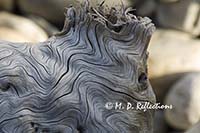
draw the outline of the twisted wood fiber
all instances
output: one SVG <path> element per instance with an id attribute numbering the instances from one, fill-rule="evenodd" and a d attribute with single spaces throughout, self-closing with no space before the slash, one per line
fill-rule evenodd
<path id="1" fill-rule="evenodd" d="M 107 110 L 104 106 L 106 102 L 120 102 L 124 103 L 129 102 L 135 104 L 140 101 L 145 101 L 154 102 L 155 98 L 147 79 L 138 80 L 141 73 L 147 74 L 146 65 L 147 55 L 146 50 L 154 27 L 148 18 L 137 18 L 125 11 L 116 15 L 112 14 L 106 16 L 107 12 L 102 9 L 90 9 L 87 4 L 78 9 L 71 7 L 67 10 L 65 26 L 62 33 L 36 45 L 30 45 L 26 43 L 20 44 L 2 41 L 0 41 L 0 133 L 148 133 L 152 132 L 152 123 L 153 111 L 149 110 L 146 112 L 135 110 Z"/>

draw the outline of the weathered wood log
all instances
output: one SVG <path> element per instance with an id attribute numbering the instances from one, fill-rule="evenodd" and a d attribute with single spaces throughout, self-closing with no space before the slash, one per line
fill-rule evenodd
<path id="1" fill-rule="evenodd" d="M 35 45 L 22 44 L 0 41 L 0 133 L 31 133 L 36 132 L 40 133 L 44 132 L 53 133 L 127 133 L 152 133 L 153 110 L 148 110 L 145 112 L 140 110 L 105 109 L 106 102 L 116 103 L 116 102 L 125 104 L 129 102 L 135 106 L 137 102 L 146 102 L 155 103 L 155 97 L 147 77 L 147 67 L 146 63 L 148 54 L 146 50 L 152 33 L 155 28 L 149 18 L 138 18 L 130 14 L 128 10 L 117 10 L 113 8 L 108 12 L 101 6 L 96 9 L 89 7 L 89 3 L 86 2 L 81 8 L 76 9 L 72 7 L 68 8 L 66 12 L 66 21 L 62 33 L 52 37 L 46 41 Z"/>

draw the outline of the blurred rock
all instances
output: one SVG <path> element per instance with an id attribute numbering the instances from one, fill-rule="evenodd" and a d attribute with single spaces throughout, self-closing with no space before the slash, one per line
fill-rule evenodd
<path id="1" fill-rule="evenodd" d="M 200 70 L 200 61 L 199 63 L 200 55 L 200 44 L 198 39 L 191 39 L 189 35 L 182 32 L 171 30 L 166 30 L 158 29 L 153 35 L 153 36 L 151 40 L 149 49 L 150 53 L 149 64 L 149 76 L 152 77 L 161 77 L 167 75 L 175 74 L 185 72 Z"/>
<path id="2" fill-rule="evenodd" d="M 194 125 L 191 129 L 190 129 L 185 133 L 199 133 L 200 131 L 200 122 L 198 122 L 198 123 Z"/>
<path id="3" fill-rule="evenodd" d="M 155 0 L 143 0 L 137 3 L 136 4 L 135 6 L 137 14 L 141 16 L 150 16 L 155 12 L 157 4 L 156 6 L 156 4 Z"/>
<path id="4" fill-rule="evenodd" d="M 14 5 L 14 1 L 12 0 L 0 0 L 0 10 L 6 10 L 11 11 L 12 10 Z"/>
<path id="5" fill-rule="evenodd" d="M 64 9 L 65 7 L 69 7 L 71 5 L 75 6 L 79 6 L 80 5 L 80 1 L 83 2 L 83 0 L 18 0 L 19 9 L 24 13 L 27 14 L 32 14 L 37 15 L 43 17 L 49 21 L 55 24 L 59 24 L 63 25 L 64 19 Z M 108 6 L 113 6 L 121 4 L 121 0 L 106 0 L 105 4 L 110 5 Z M 102 0 L 92 0 L 91 3 L 91 5 L 96 6 L 97 4 L 102 2 Z M 130 2 L 127 0 L 123 0 L 124 5 L 129 5 Z"/>
<path id="6" fill-rule="evenodd" d="M 172 85 L 185 74 L 189 72 L 196 71 L 200 71 L 200 45 L 199 40 L 191 39 L 189 35 L 188 34 L 177 31 L 171 30 L 164 30 L 158 29 L 153 35 L 152 39 L 150 43 L 149 51 L 150 53 L 148 62 L 149 66 L 149 75 L 151 82 L 156 94 L 159 101 L 163 101 L 162 100 L 167 91 L 170 87 Z"/>
<path id="7" fill-rule="evenodd" d="M 173 127 L 179 129 L 187 130 L 188 129 L 193 125 L 197 123 L 200 119 L 200 73 L 191 73 L 181 79 L 171 88 L 166 98 L 165 103 L 165 104 L 170 105 L 170 104 L 173 105 L 173 109 L 171 110 L 165 110 L 165 116 L 168 123 Z"/>
<path id="8" fill-rule="evenodd" d="M 16 42 L 34 42 L 45 41 L 48 37 L 44 30 L 40 28 L 40 27 L 30 20 L 25 18 L 21 17 L 11 14 L 4 12 L 0 12 L 0 39 L 3 40 L 11 41 Z"/>
<path id="9" fill-rule="evenodd" d="M 154 133 L 167 133 L 167 127 L 164 116 L 164 112 L 159 110 L 158 109 L 155 113 L 154 118 Z"/>
<path id="10" fill-rule="evenodd" d="M 68 4 L 68 0 L 18 0 L 18 2 L 19 10 L 23 13 L 29 15 L 34 14 L 32 15 L 37 15 L 43 17 L 47 20 L 53 23 L 60 24 L 62 24 L 64 21 L 64 7 L 69 6 Z M 74 3 L 76 3 L 76 0 L 69 0 L 72 1 Z"/>
<path id="11" fill-rule="evenodd" d="M 200 34 L 200 16 L 199 14 L 200 0 L 179 0 L 178 2 L 166 3 L 168 4 L 164 3 L 161 2 L 158 7 L 157 14 L 157 20 L 161 26 L 165 27 L 172 28 L 188 32 L 195 36 L 199 36 Z"/>
<path id="12" fill-rule="evenodd" d="M 169 75 L 165 75 L 162 77 L 151 78 L 150 81 L 156 95 L 156 99 L 158 103 L 159 102 L 163 103 L 165 97 L 169 90 L 169 88 L 173 86 L 173 84 L 175 84 L 179 79 L 185 75 L 189 74 L 188 73 L 188 72 L 186 73 L 178 73 Z"/>
<path id="13" fill-rule="evenodd" d="M 181 0 L 159 0 L 159 2 L 167 3 L 178 2 Z"/>
<path id="14" fill-rule="evenodd" d="M 58 28 L 51 24 L 43 18 L 38 16 L 31 15 L 30 17 L 29 15 L 29 18 L 42 28 L 43 28 L 48 35 L 49 37 L 54 35 L 59 32 Z"/>

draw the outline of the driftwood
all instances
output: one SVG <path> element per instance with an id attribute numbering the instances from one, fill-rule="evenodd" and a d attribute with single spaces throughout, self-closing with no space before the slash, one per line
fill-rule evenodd
<path id="1" fill-rule="evenodd" d="M 125 104 L 129 102 L 135 106 L 137 102 L 146 101 L 153 103 L 155 102 L 154 94 L 147 78 L 147 48 L 154 26 L 148 18 L 138 18 L 129 13 L 130 9 L 124 10 L 123 6 L 117 11 L 114 7 L 108 11 L 101 5 L 95 9 L 90 7 L 87 2 L 78 9 L 71 7 L 66 10 L 66 21 L 63 31 L 44 42 L 34 45 L 14 43 L 1 41 L 0 44 L 0 133 L 70 133 L 148 133 L 152 132 L 152 126 L 153 110 L 147 110 L 146 112 L 139 110 L 127 110 L 113 109 L 109 110 L 104 107 L 107 102 L 117 102 Z"/>

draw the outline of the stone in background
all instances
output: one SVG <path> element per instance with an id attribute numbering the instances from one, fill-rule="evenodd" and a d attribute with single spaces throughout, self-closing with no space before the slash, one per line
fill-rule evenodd
<path id="1" fill-rule="evenodd" d="M 30 19 L 43 29 L 45 30 L 45 31 L 48 35 L 50 37 L 58 33 L 59 31 L 60 33 L 59 29 L 47 21 L 43 18 L 39 16 L 31 15 L 27 17 Z"/>
<path id="2" fill-rule="evenodd" d="M 82 0 L 18 0 L 18 5 L 21 12 L 28 15 L 35 15 L 40 16 L 44 18 L 52 23 L 60 25 L 63 25 L 64 19 L 64 9 L 65 7 L 69 7 L 71 5 L 75 6 L 80 5 L 79 3 L 84 1 Z M 119 5 L 121 4 L 121 0 L 106 0 L 105 4 L 110 6 Z M 102 0 L 91 0 L 91 5 L 96 6 L 97 4 L 102 2 Z M 124 5 L 126 6 L 130 5 L 130 1 L 128 0 L 123 0 Z"/>
<path id="3" fill-rule="evenodd" d="M 199 133 L 200 131 L 200 122 L 199 122 L 196 124 L 185 133 Z"/>
<path id="4" fill-rule="evenodd" d="M 197 123 L 200 119 L 200 73 L 191 73 L 179 80 L 170 90 L 165 100 L 165 104 L 170 105 L 170 104 L 173 105 L 173 109 L 171 110 L 165 110 L 165 116 L 168 123 L 173 127 L 177 129 L 187 130 L 188 129 L 193 125 Z"/>
<path id="5" fill-rule="evenodd" d="M 136 8 L 136 13 L 141 16 L 151 16 L 156 10 L 157 4 L 155 0 L 132 0 L 135 2 L 132 2 L 132 7 L 133 5 L 135 10 Z"/>
<path id="6" fill-rule="evenodd" d="M 32 21 L 26 18 L 8 13 L 4 12 L 0 12 L 0 39 L 3 40 L 11 41 L 16 42 L 36 42 L 45 41 L 48 37 L 48 36 L 44 30 L 37 25 Z"/>
<path id="7" fill-rule="evenodd" d="M 196 71 L 200 71 L 200 43 L 198 39 L 192 39 L 189 34 L 184 33 L 179 31 L 171 30 L 166 30 L 156 29 L 158 30 L 154 33 L 152 38 L 150 42 L 149 53 L 150 53 L 148 62 L 149 66 L 149 76 L 154 89 L 157 96 L 157 100 L 162 102 L 166 94 L 169 89 L 176 81 L 189 72 Z"/>
<path id="8" fill-rule="evenodd" d="M 12 0 L 0 0 L 0 10 L 5 10 L 9 11 L 13 10 L 14 6 L 14 1 Z"/>
<path id="9" fill-rule="evenodd" d="M 164 3 L 166 2 L 160 2 L 158 6 L 157 15 L 157 20 L 160 26 L 168 28 L 171 28 L 179 30 L 185 31 L 192 34 L 194 36 L 200 36 L 200 0 L 178 0 L 178 2 Z M 165 1 L 167 0 L 163 0 Z"/>

